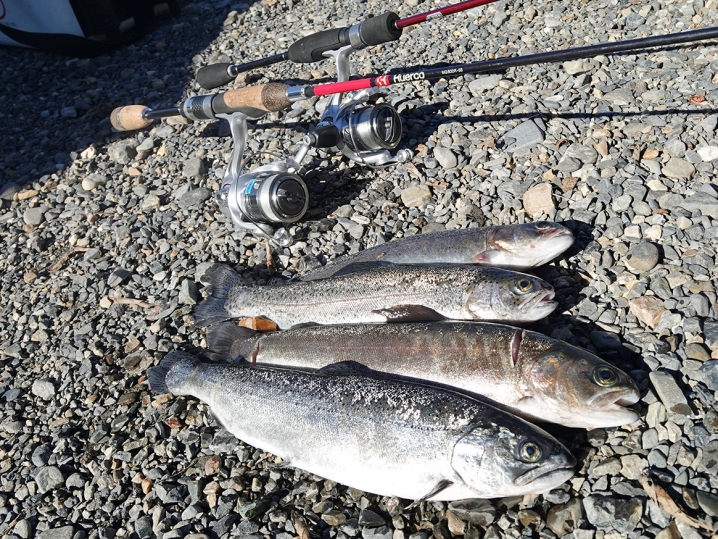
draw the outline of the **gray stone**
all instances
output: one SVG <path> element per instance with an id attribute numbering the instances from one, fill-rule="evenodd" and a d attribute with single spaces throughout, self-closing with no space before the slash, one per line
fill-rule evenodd
<path id="1" fill-rule="evenodd" d="M 137 152 L 143 151 L 141 152 L 146 152 L 150 151 L 154 148 L 155 140 L 153 137 L 146 137 L 136 148 Z"/>
<path id="2" fill-rule="evenodd" d="M 76 118 L 77 116 L 77 110 L 76 108 L 72 106 L 67 106 L 69 107 L 63 107 L 61 110 L 61 116 L 64 118 Z"/>
<path id="3" fill-rule="evenodd" d="M 647 242 L 635 243 L 630 247 L 625 259 L 626 266 L 631 270 L 635 272 L 641 273 L 649 271 L 655 267 L 659 260 L 659 252 L 657 247 L 651 243 Z"/>
<path id="4" fill-rule="evenodd" d="M 59 487 L 64 486 L 65 479 L 60 469 L 55 466 L 45 466 L 39 470 L 35 477 L 36 484 L 39 492 L 42 494 Z"/>
<path id="5" fill-rule="evenodd" d="M 603 97 L 604 100 L 614 105 L 619 106 L 625 106 L 633 104 L 635 100 L 632 91 L 626 88 L 620 88 L 622 89 L 617 89 L 605 94 Z"/>
<path id="6" fill-rule="evenodd" d="M 360 526 L 371 527 L 375 527 L 384 526 L 386 522 L 383 517 L 382 517 L 375 512 L 369 509 L 361 509 L 358 522 Z"/>
<path id="7" fill-rule="evenodd" d="M 46 209 L 40 205 L 39 207 L 28 208 L 23 214 L 23 220 L 26 224 L 36 226 L 40 224 L 44 221 L 44 217 Z"/>
<path id="8" fill-rule="evenodd" d="M 466 500 L 451 502 L 448 508 L 461 519 L 472 523 L 478 526 L 485 527 L 490 525 L 495 520 L 497 512 L 496 509 L 489 500 L 482 500 L 477 499 L 473 500 Z"/>
<path id="9" fill-rule="evenodd" d="M 52 381 L 48 379 L 40 379 L 33 382 L 31 390 L 32 394 L 42 399 L 47 400 L 51 400 L 54 396 L 56 392 L 54 385 Z"/>
<path id="10" fill-rule="evenodd" d="M 181 284 L 178 296 L 178 300 L 180 304 L 193 305 L 198 302 L 199 296 L 197 286 L 195 282 L 190 279 L 184 279 Z"/>
<path id="11" fill-rule="evenodd" d="M 493 89 L 497 87 L 503 76 L 497 73 L 496 75 L 479 75 L 476 79 L 469 83 L 469 91 L 475 96 L 479 96 L 485 91 Z"/>
<path id="12" fill-rule="evenodd" d="M 585 59 L 579 59 L 577 60 L 567 61 L 562 64 L 562 66 L 566 72 L 570 75 L 576 75 L 593 71 L 594 66 L 591 60 Z"/>
<path id="13" fill-rule="evenodd" d="M 17 184 L 13 182 L 8 182 L 0 185 L 0 200 L 12 200 L 15 195 L 21 191 L 21 187 Z"/>
<path id="14" fill-rule="evenodd" d="M 585 514 L 580 498 L 573 498 L 564 504 L 551 507 L 546 517 L 546 526 L 559 537 L 563 536 L 582 525 L 585 520 Z"/>
<path id="15" fill-rule="evenodd" d="M 714 517 L 718 517 L 718 496 L 705 491 L 698 490 L 696 493 L 696 499 L 700 507 L 710 516 Z"/>
<path id="16" fill-rule="evenodd" d="M 557 170 L 568 173 L 574 172 L 578 170 L 582 167 L 582 163 L 579 159 L 572 157 L 566 154 L 564 154 L 558 163 L 556 167 Z"/>
<path id="17" fill-rule="evenodd" d="M 246 503 L 239 507 L 238 511 L 242 518 L 245 519 L 250 520 L 262 515 L 271 507 L 271 500 L 260 499 L 258 500 Z"/>
<path id="18" fill-rule="evenodd" d="M 128 164 L 137 156 L 137 152 L 133 143 L 126 141 L 119 141 L 109 146 L 107 152 L 111 160 L 119 164 Z"/>
<path id="19" fill-rule="evenodd" d="M 32 537 L 33 529 L 31 522 L 26 519 L 21 519 L 23 520 L 18 521 L 12 529 L 13 533 L 23 539 L 28 539 Z"/>
<path id="20" fill-rule="evenodd" d="M 140 539 L 148 538 L 153 536 L 153 531 L 152 518 L 149 516 L 143 516 L 134 521 L 134 526 L 135 532 Z"/>
<path id="21" fill-rule="evenodd" d="M 664 148 L 671 156 L 681 158 L 685 157 L 687 147 L 686 144 L 677 138 L 672 138 L 666 142 Z"/>
<path id="22" fill-rule="evenodd" d="M 197 157 L 193 157 L 185 161 L 183 169 L 183 175 L 188 178 L 198 178 L 202 176 L 206 173 L 206 168 L 204 162 L 201 158 Z"/>
<path id="23" fill-rule="evenodd" d="M 321 518 L 329 525 L 334 527 L 339 526 L 346 521 L 346 515 L 338 510 L 331 510 L 322 514 Z"/>
<path id="24" fill-rule="evenodd" d="M 679 205 L 689 211 L 700 211 L 702 215 L 707 215 L 714 219 L 718 219 L 718 199 L 704 192 L 699 191 L 693 195 L 682 200 Z"/>
<path id="25" fill-rule="evenodd" d="M 32 454 L 31 460 L 36 467 L 46 466 L 52 454 L 52 449 L 49 445 L 42 444 L 35 448 Z"/>
<path id="26" fill-rule="evenodd" d="M 159 196 L 153 193 L 149 193 L 143 200 L 141 204 L 141 210 L 144 212 L 152 212 L 157 210 L 160 206 L 161 202 Z"/>
<path id="27" fill-rule="evenodd" d="M 443 169 L 452 169 L 456 167 L 458 162 L 456 156 L 450 149 L 441 147 L 434 148 L 434 155 L 437 160 Z"/>
<path id="28" fill-rule="evenodd" d="M 710 360 L 705 362 L 698 370 L 702 378 L 703 383 L 712 391 L 718 391 L 718 360 Z"/>
<path id="29" fill-rule="evenodd" d="M 695 172 L 695 167 L 684 159 L 676 157 L 672 157 L 667 164 L 662 167 L 662 173 L 669 178 L 677 179 L 684 178 L 691 178 Z"/>
<path id="30" fill-rule="evenodd" d="M 391 528 L 385 525 L 377 527 L 364 527 L 362 530 L 362 539 L 392 539 L 393 535 L 393 532 Z"/>
<path id="31" fill-rule="evenodd" d="M 703 447 L 703 454 L 696 470 L 699 473 L 704 473 L 714 474 L 718 472 L 718 441 L 712 441 Z"/>
<path id="32" fill-rule="evenodd" d="M 680 535 L 681 539 L 703 539 L 703 536 L 693 527 L 691 525 L 678 520 L 675 521 L 677 530 Z"/>
<path id="33" fill-rule="evenodd" d="M 108 287 L 114 287 L 119 285 L 127 279 L 131 274 L 128 270 L 121 268 L 117 268 L 108 276 L 107 283 Z"/>
<path id="34" fill-rule="evenodd" d="M 48 529 L 43 531 L 35 537 L 38 539 L 73 539 L 74 535 L 74 526 L 63 526 L 58 528 Z"/>
<path id="35" fill-rule="evenodd" d="M 409 187 L 401 191 L 401 199 L 403 204 L 408 208 L 419 207 L 423 206 L 432 196 L 429 187 L 422 183 L 421 185 Z"/>
<path id="36" fill-rule="evenodd" d="M 649 377 L 661 401 L 667 410 L 676 414 L 683 415 L 689 415 L 691 412 L 684 394 L 676 382 L 675 378 L 669 372 L 663 371 L 650 372 Z"/>
<path id="37" fill-rule="evenodd" d="M 584 498 L 584 507 L 587 519 L 590 523 L 600 529 L 614 529 L 619 532 L 624 533 L 628 533 L 632 532 L 640 521 L 643 514 L 643 502 L 637 498 L 627 499 L 622 499 L 599 495 L 592 495 Z"/>
<path id="38" fill-rule="evenodd" d="M 709 162 L 718 159 L 718 146 L 703 146 L 705 147 L 698 148 L 697 151 L 698 154 L 704 162 Z"/>
<path id="39" fill-rule="evenodd" d="M 620 460 L 616 457 L 610 457 L 600 462 L 593 470 L 593 475 L 597 476 L 610 475 L 618 475 L 621 470 L 621 464 Z"/>
<path id="40" fill-rule="evenodd" d="M 212 190 L 203 187 L 189 191 L 180 197 L 178 201 L 178 204 L 181 208 L 186 209 L 204 202 L 212 196 Z"/>
<path id="41" fill-rule="evenodd" d="M 545 137 L 543 130 L 532 120 L 527 120 L 505 134 L 502 139 L 507 146 L 505 150 L 509 152 L 514 152 L 534 146 L 544 141 Z"/>

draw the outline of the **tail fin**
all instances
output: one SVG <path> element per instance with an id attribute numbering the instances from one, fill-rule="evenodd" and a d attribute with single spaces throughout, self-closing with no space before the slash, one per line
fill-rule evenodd
<path id="1" fill-rule="evenodd" d="M 159 394 L 170 393 L 177 395 L 185 394 L 181 389 L 183 384 L 201 362 L 199 358 L 189 353 L 178 351 L 174 351 L 167 354 L 158 366 L 150 368 L 147 373 L 150 385 L 152 391 Z"/>
<path id="2" fill-rule="evenodd" d="M 234 361 L 242 355 L 242 345 L 244 342 L 258 334 L 254 331 L 250 329 L 238 326 L 231 322 L 226 322 L 208 328 L 206 333 L 207 343 L 207 347 L 212 359 L 219 361 Z"/>
<path id="3" fill-rule="evenodd" d="M 197 307 L 195 315 L 195 326 L 199 327 L 203 327 L 221 322 L 233 317 L 226 309 L 226 301 L 231 290 L 244 284 L 244 279 L 230 268 L 222 265 L 217 265 L 210 269 L 208 273 L 211 285 L 211 294 Z"/>

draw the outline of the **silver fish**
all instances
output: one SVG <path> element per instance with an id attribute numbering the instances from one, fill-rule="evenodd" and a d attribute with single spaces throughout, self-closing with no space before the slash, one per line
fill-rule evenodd
<path id="1" fill-rule="evenodd" d="M 572 477 L 575 460 L 558 441 L 542 430 L 520 419 L 471 398 L 430 386 L 388 379 L 385 375 L 304 371 L 229 364 L 203 363 L 194 356 L 181 352 L 172 352 L 156 367 L 149 369 L 148 376 L 153 392 L 193 396 L 207 403 L 212 412 L 227 430 L 245 442 L 281 457 L 290 465 L 361 490 L 377 494 L 411 499 L 452 500 L 467 498 L 489 498 L 546 492 Z"/>
<path id="2" fill-rule="evenodd" d="M 422 321 L 446 318 L 454 319 L 526 322 L 544 318 L 556 308 L 553 288 L 546 282 L 533 276 L 496 268 L 456 265 L 400 265 L 370 263 L 351 265 L 330 278 L 305 282 L 291 282 L 269 286 L 245 285 L 240 276 L 226 266 L 215 266 L 209 273 L 212 286 L 212 294 L 198 306 L 195 316 L 196 325 L 203 326 L 238 317 L 267 317 L 284 329 L 295 325 L 317 324 L 376 323 L 391 321 Z"/>
<path id="3" fill-rule="evenodd" d="M 555 423 L 577 428 L 606 428 L 631 423 L 640 418 L 636 412 L 625 407 L 638 402 L 640 394 L 634 382 L 624 372 L 585 350 L 535 332 L 499 324 L 481 323 L 444 322 L 439 323 L 382 324 L 306 327 L 262 335 L 227 322 L 207 330 L 208 347 L 216 359 L 233 360 L 239 357 L 253 363 L 317 369 L 331 364 L 348 361 L 357 362 L 373 370 L 429 381 L 465 390 L 489 399 L 509 411 L 527 419 Z"/>
<path id="4" fill-rule="evenodd" d="M 481 264 L 519 271 L 524 271 L 543 264 L 555 258 L 571 246 L 574 240 L 572 232 L 561 224 L 550 222 L 535 222 L 523 224 L 456 230 L 416 235 L 395 240 L 338 260 L 300 277 L 304 281 L 327 278 L 348 265 L 360 262 L 378 261 L 402 264 L 432 263 Z"/>

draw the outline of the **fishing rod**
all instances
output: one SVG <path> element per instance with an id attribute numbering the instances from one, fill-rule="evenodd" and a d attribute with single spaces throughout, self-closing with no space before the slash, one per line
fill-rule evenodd
<path id="1" fill-rule="evenodd" d="M 199 69 L 196 75 L 196 79 L 201 88 L 212 89 L 228 84 L 242 73 L 288 60 L 294 63 L 310 63 L 320 61 L 326 58 L 325 53 L 349 46 L 354 50 L 398 40 L 404 28 L 424 22 L 495 2 L 498 0 L 466 0 L 458 3 L 401 19 L 397 14 L 390 12 L 369 18 L 362 22 L 349 27 L 325 30 L 303 37 L 292 44 L 287 51 L 254 61 L 241 64 L 219 63 L 206 66 Z"/>
<path id="2" fill-rule="evenodd" d="M 292 243 L 292 237 L 284 226 L 300 219 L 308 209 L 308 190 L 302 178 L 302 162 L 311 148 L 337 152 L 360 164 L 382 166 L 405 162 L 414 156 L 408 148 L 391 153 L 399 144 L 402 133 L 402 122 L 395 108 L 387 103 L 370 103 L 369 99 L 377 89 L 395 84 L 481 73 L 541 63 L 559 62 L 648 48 L 682 44 L 718 38 L 718 26 L 690 31 L 548 52 L 426 69 L 409 69 L 399 73 L 388 73 L 350 80 L 348 58 L 351 51 L 350 45 L 331 53 L 337 62 L 338 82 L 292 86 L 275 82 L 208 95 L 191 97 L 172 108 L 155 110 L 139 105 L 120 107 L 112 111 L 111 122 L 115 129 L 122 131 L 141 129 L 150 125 L 155 119 L 172 116 L 183 116 L 194 121 L 221 118 L 229 120 L 234 145 L 221 187 L 216 196 L 221 211 L 238 227 L 267 238 L 283 247 Z M 295 102 L 316 96 L 331 96 L 318 124 L 308 133 L 294 156 L 267 164 L 242 175 L 242 161 L 247 139 L 247 120 L 260 118 L 268 113 L 287 109 Z"/>

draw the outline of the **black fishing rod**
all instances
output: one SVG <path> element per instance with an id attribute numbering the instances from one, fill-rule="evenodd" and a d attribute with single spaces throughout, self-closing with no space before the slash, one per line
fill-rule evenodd
<path id="1" fill-rule="evenodd" d="M 155 110 L 139 105 L 131 105 L 115 109 L 111 115 L 112 126 L 121 131 L 141 129 L 151 124 L 153 120 L 173 116 L 183 116 L 192 120 L 206 120 L 216 118 L 216 114 L 239 111 L 248 112 L 250 117 L 258 117 L 264 114 L 289 108 L 293 102 L 312 97 L 330 95 L 415 81 L 457 77 L 468 74 L 483 73 L 542 63 L 562 62 L 596 56 L 656 47 L 662 47 L 718 38 L 718 26 L 684 32 L 641 38 L 533 54 L 435 68 L 406 70 L 401 73 L 389 73 L 341 82 L 332 82 L 312 85 L 292 86 L 275 82 L 227 91 L 219 94 L 191 97 L 176 107 Z"/>
<path id="2" fill-rule="evenodd" d="M 188 98 L 177 107 L 155 110 L 139 105 L 121 107 L 114 110 L 111 118 L 113 126 L 119 130 L 134 130 L 148 126 L 154 119 L 180 115 L 193 120 L 214 119 L 218 113 L 247 112 L 249 117 L 258 117 L 268 112 L 279 111 L 290 107 L 293 102 L 317 96 L 324 96 L 377 87 L 386 87 L 394 84 L 441 78 L 451 78 L 469 74 L 482 73 L 535 64 L 559 62 L 642 49 L 689 43 L 718 38 L 718 26 L 691 31 L 587 46 L 515 57 L 502 58 L 465 64 L 459 64 L 436 68 L 406 70 L 400 73 L 387 73 L 349 81 L 297 86 L 275 83 L 231 90 L 222 93 Z"/>
<path id="3" fill-rule="evenodd" d="M 300 39 L 291 45 L 287 51 L 254 61 L 241 64 L 219 63 L 199 68 L 195 78 L 202 88 L 213 89 L 229 83 L 242 73 L 284 61 L 290 61 L 294 63 L 310 63 L 323 60 L 327 51 L 337 50 L 348 45 L 355 50 L 400 39 L 403 28 L 452 14 L 495 2 L 498 0 L 465 0 L 465 1 L 401 19 L 395 13 L 389 12 L 367 19 L 361 23 L 348 27 L 325 30 L 310 35 Z"/>

